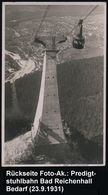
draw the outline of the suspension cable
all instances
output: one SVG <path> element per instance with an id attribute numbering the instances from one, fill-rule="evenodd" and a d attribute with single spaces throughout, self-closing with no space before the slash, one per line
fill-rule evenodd
<path id="1" fill-rule="evenodd" d="M 83 18 L 83 22 L 86 18 L 87 19 L 88 16 L 100 5 L 96 5 L 87 15 Z"/>
<path id="2" fill-rule="evenodd" d="M 49 4 L 46 8 L 42 18 L 39 26 L 35 36 L 36 37 L 39 33 L 43 23 L 47 15 L 50 5 Z"/>

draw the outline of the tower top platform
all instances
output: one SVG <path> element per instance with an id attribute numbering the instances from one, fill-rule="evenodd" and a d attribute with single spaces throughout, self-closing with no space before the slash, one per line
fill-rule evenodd
<path id="1" fill-rule="evenodd" d="M 57 43 L 58 44 L 61 42 L 65 42 L 67 40 L 65 36 L 61 35 L 55 36 L 45 36 L 47 35 L 43 36 L 39 35 L 41 36 L 36 36 L 34 40 L 35 43 L 41 44 L 48 50 L 56 50 Z"/>

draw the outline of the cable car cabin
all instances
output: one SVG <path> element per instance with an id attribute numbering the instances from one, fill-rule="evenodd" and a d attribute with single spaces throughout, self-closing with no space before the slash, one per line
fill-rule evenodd
<path id="1" fill-rule="evenodd" d="M 78 24 L 79 32 L 77 35 L 73 37 L 73 41 L 72 44 L 74 48 L 79 49 L 83 49 L 85 44 L 85 37 L 83 35 L 83 24 L 82 26 L 83 21 L 84 20 L 80 19 Z"/>
<path id="2" fill-rule="evenodd" d="M 79 49 L 83 49 L 85 44 L 85 38 L 83 37 L 74 37 L 73 40 L 72 44 L 74 48 Z"/>

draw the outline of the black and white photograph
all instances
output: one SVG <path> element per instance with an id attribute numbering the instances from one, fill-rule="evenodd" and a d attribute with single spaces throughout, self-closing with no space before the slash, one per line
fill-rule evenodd
<path id="1" fill-rule="evenodd" d="M 26 2 L 4 2 L 2 13 L 2 166 L 59 166 L 105 166 L 106 160 L 105 154 L 106 124 L 106 59 L 106 2 Z"/>

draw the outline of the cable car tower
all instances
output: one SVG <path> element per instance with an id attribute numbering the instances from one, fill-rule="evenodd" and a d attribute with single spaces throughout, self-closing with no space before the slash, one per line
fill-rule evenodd
<path id="1" fill-rule="evenodd" d="M 38 152 L 42 154 L 45 154 L 45 152 L 53 156 L 54 158 L 54 152 L 55 154 L 55 159 L 58 152 L 58 158 L 60 158 L 62 163 L 63 162 L 63 158 L 67 155 L 67 149 L 68 147 L 66 138 L 63 129 L 61 115 L 60 111 L 59 96 L 58 92 L 57 73 L 57 64 L 56 55 L 58 51 L 55 46 L 61 42 L 64 42 L 68 39 L 64 36 L 59 35 L 45 36 L 47 35 L 40 36 L 36 34 L 34 41 L 35 43 L 42 44 L 45 48 L 42 76 L 41 82 L 40 91 L 37 109 L 32 129 L 32 134 L 34 139 L 38 140 L 38 147 L 36 156 Z M 46 13 L 44 16 L 44 20 L 46 18 L 45 17 Z"/>

